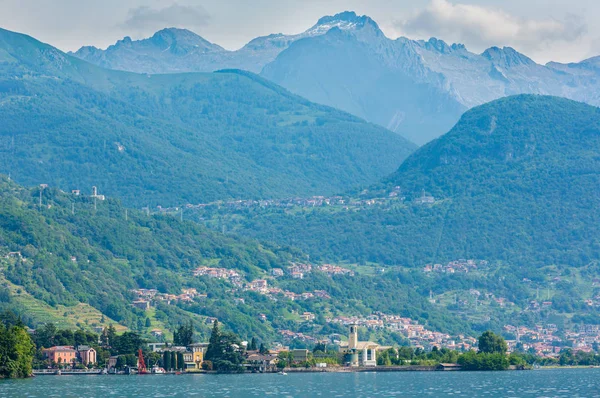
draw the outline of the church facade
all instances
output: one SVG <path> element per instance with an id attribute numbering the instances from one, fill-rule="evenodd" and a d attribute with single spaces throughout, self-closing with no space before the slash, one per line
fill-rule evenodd
<path id="1" fill-rule="evenodd" d="M 340 344 L 340 350 L 346 357 L 346 363 L 353 367 L 372 367 L 377 366 L 377 351 L 389 348 L 387 347 L 383 347 L 376 343 L 368 341 L 358 341 L 358 326 L 353 324 L 354 325 L 350 325 L 348 342 Z"/>

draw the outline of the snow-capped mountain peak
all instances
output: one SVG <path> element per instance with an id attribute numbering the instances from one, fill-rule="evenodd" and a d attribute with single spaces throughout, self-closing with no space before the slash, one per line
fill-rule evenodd
<path id="1" fill-rule="evenodd" d="M 366 26 L 370 26 L 378 31 L 380 30 L 376 22 L 366 15 L 358 16 L 354 11 L 347 11 L 331 16 L 326 16 L 318 20 L 317 24 L 308 30 L 302 35 L 307 36 L 315 36 L 322 35 L 334 28 L 338 28 L 343 31 L 356 30 L 364 28 Z"/>

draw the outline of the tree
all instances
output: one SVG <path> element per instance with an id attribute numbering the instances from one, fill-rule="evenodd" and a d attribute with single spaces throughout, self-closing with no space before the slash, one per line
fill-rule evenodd
<path id="1" fill-rule="evenodd" d="M 484 353 L 488 353 L 492 354 L 495 353 L 506 354 L 507 350 L 507 344 L 505 340 L 500 336 L 490 331 L 485 331 L 479 338 L 479 352 Z"/>
<path id="2" fill-rule="evenodd" d="M 205 359 L 212 361 L 219 358 L 222 349 L 220 345 L 220 340 L 221 334 L 220 332 L 218 320 L 214 320 L 213 327 L 209 341 L 209 345 L 205 355 Z"/>
<path id="3" fill-rule="evenodd" d="M 483 353 L 481 352 L 477 353 L 474 351 L 469 351 L 459 356 L 457 362 L 461 365 L 464 370 L 482 371 L 495 370 L 506 370 L 509 366 L 509 359 L 505 354 L 497 353 Z"/>
<path id="4" fill-rule="evenodd" d="M 174 344 L 177 346 L 182 346 L 186 347 L 193 344 L 193 337 L 194 331 L 192 322 L 191 321 L 186 325 L 180 325 L 177 330 L 173 333 L 174 335 Z"/>
<path id="5" fill-rule="evenodd" d="M 226 372 L 232 372 L 239 371 L 243 358 L 240 349 L 241 342 L 238 336 L 230 332 L 221 332 L 217 321 L 215 321 L 213 325 L 213 330 L 209 341 L 209 345 L 204 359 L 211 361 L 215 370 Z"/>
<path id="6" fill-rule="evenodd" d="M 115 336 L 111 345 L 112 349 L 118 354 L 131 354 L 136 353 L 139 348 L 145 343 L 137 333 L 130 332 L 126 332 L 119 336 Z"/>
<path id="7" fill-rule="evenodd" d="M 259 350 L 260 354 L 264 355 L 268 353 L 268 349 L 266 345 L 262 343 L 261 342 Z"/>
<path id="8" fill-rule="evenodd" d="M 102 334 L 102 345 L 105 347 L 109 347 L 114 343 L 116 336 L 116 330 L 113 324 L 110 324 L 108 328 L 105 328 Z"/>
<path id="9" fill-rule="evenodd" d="M 249 346 L 248 345 L 248 349 L 249 351 L 253 351 L 257 350 L 257 342 L 256 337 L 253 337 Z"/>
<path id="10" fill-rule="evenodd" d="M 18 326 L 23 327 L 25 326 L 22 321 L 21 317 L 19 316 L 14 312 L 9 310 L 6 310 L 0 314 L 0 322 L 4 323 L 5 327 L 9 328 L 13 326 Z"/>
<path id="11" fill-rule="evenodd" d="M 327 349 L 326 346 L 326 344 L 322 343 L 317 343 L 313 349 L 313 353 L 315 353 L 319 351 L 325 353 Z"/>
<path id="12" fill-rule="evenodd" d="M 79 329 L 73 334 L 74 340 L 74 346 L 77 346 L 87 344 L 87 337 L 85 331 L 81 329 Z"/>
<path id="13" fill-rule="evenodd" d="M 13 326 L 7 329 L 4 324 L 0 322 L 0 377 L 17 378 L 29 377 L 32 373 L 32 365 L 35 348 L 33 342 L 24 327 L 20 326 Z"/>
<path id="14" fill-rule="evenodd" d="M 173 351 L 171 351 L 169 352 L 171 364 L 171 369 L 176 369 L 178 368 L 177 357 L 176 353 Z"/>
<path id="15" fill-rule="evenodd" d="M 115 365 L 117 369 L 122 369 L 124 368 L 126 364 L 126 357 L 121 355 L 117 357 L 116 365 Z"/>
<path id="16" fill-rule="evenodd" d="M 155 352 L 151 352 L 146 355 L 146 360 L 147 364 L 146 365 L 150 368 L 155 365 L 158 365 L 161 359 L 161 355 L 159 353 Z"/>
<path id="17" fill-rule="evenodd" d="M 151 318 L 147 317 L 145 323 L 145 327 L 147 328 L 151 327 L 152 324 L 150 319 Z"/>
<path id="18" fill-rule="evenodd" d="M 169 351 L 165 351 L 163 354 L 163 366 L 166 371 L 170 371 L 172 368 L 171 359 L 171 355 Z"/>
<path id="19" fill-rule="evenodd" d="M 136 367 L 138 364 L 138 358 L 133 354 L 126 354 L 125 357 L 125 361 L 127 366 L 132 367 Z"/>
<path id="20" fill-rule="evenodd" d="M 185 366 L 184 357 L 182 352 L 177 352 L 176 357 L 177 355 L 177 370 L 184 370 Z"/>
<path id="21" fill-rule="evenodd" d="M 41 347 L 47 348 L 55 345 L 54 343 L 54 339 L 57 332 L 57 328 L 52 322 L 45 324 L 43 328 L 36 330 L 36 346 Z"/>

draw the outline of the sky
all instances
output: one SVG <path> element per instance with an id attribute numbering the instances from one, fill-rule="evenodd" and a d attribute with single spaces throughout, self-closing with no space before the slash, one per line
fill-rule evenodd
<path id="1" fill-rule="evenodd" d="M 165 27 L 177 27 L 190 29 L 210 41 L 232 50 L 240 48 L 253 38 L 274 33 L 297 34 L 309 28 L 321 17 L 348 10 L 372 17 L 387 36 L 393 39 L 404 36 L 414 39 L 425 39 L 436 37 L 450 43 L 463 43 L 471 51 L 479 53 L 492 46 L 511 46 L 540 63 L 551 61 L 564 62 L 577 62 L 590 57 L 600 55 L 600 1 L 596 0 L 101 0 L 0 0 L 0 28 L 25 33 L 65 51 L 74 51 L 86 44 L 104 48 L 127 36 L 136 39 L 144 38 Z"/>

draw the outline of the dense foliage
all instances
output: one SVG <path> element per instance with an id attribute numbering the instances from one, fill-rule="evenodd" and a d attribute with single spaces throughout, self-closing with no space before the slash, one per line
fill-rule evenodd
<path id="1" fill-rule="evenodd" d="M 184 325 L 180 325 L 177 329 L 173 334 L 174 338 L 173 337 L 173 342 L 175 346 L 180 346 L 187 347 L 193 343 L 194 327 L 192 321 Z"/>
<path id="2" fill-rule="evenodd" d="M 16 181 L 28 185 L 46 183 L 66 190 L 77 189 L 87 192 L 96 185 L 102 194 L 116 196 L 135 206 L 194 204 L 229 198 L 258 198 L 331 193 L 374 182 L 393 171 L 416 146 L 391 132 L 334 109 L 310 103 L 255 75 L 239 71 L 225 71 L 220 73 L 146 76 L 107 70 L 93 66 L 25 36 L 0 29 L 0 173 L 11 174 Z"/>
<path id="3" fill-rule="evenodd" d="M 205 359 L 210 362 L 212 369 L 217 371 L 226 372 L 239 371 L 243 369 L 240 366 L 243 361 L 241 341 L 237 335 L 231 332 L 222 332 L 219 327 L 218 321 L 214 321 L 213 328 L 208 347 L 205 355 Z"/>
<path id="4" fill-rule="evenodd" d="M 0 325 L 0 378 L 23 378 L 31 376 L 32 372 L 32 363 L 35 351 L 35 347 L 24 325 L 17 318 L 16 322 L 12 322 L 10 318 L 3 316 Z"/>
<path id="5" fill-rule="evenodd" d="M 485 331 L 479 338 L 478 352 L 470 351 L 458 356 L 457 363 L 461 365 L 464 370 L 472 370 L 476 371 L 483 370 L 504 370 L 508 369 L 510 362 L 509 357 L 506 355 L 507 351 L 507 343 L 502 337 L 490 331 Z"/>
<path id="6" fill-rule="evenodd" d="M 507 350 L 507 344 L 505 340 L 500 336 L 490 331 L 486 331 L 479 337 L 478 342 L 478 346 L 479 352 L 484 353 L 493 354 L 497 353 L 502 354 L 506 354 Z"/>
<path id="7" fill-rule="evenodd" d="M 477 371 L 496 371 L 509 369 L 510 364 L 509 359 L 505 354 L 495 353 L 477 353 L 473 351 L 466 352 L 468 353 L 460 355 L 457 362 L 464 370 Z"/>

